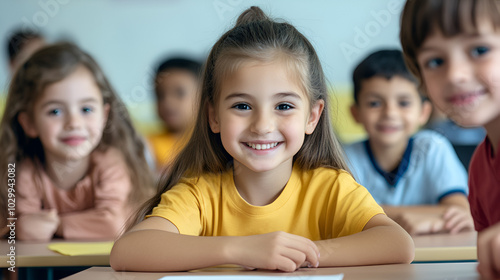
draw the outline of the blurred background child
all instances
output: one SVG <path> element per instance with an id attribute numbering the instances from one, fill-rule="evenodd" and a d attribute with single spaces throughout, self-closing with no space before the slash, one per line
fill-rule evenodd
<path id="1" fill-rule="evenodd" d="M 6 47 L 6 51 L 8 59 L 8 65 L 10 76 L 13 76 L 18 67 L 36 51 L 42 47 L 46 44 L 44 37 L 39 33 L 31 31 L 20 30 L 15 31 L 8 37 Z M 5 107 L 6 96 L 4 92 L 0 92 L 0 116 L 4 115 L 2 114 Z"/>
<path id="2" fill-rule="evenodd" d="M 156 72 L 155 81 L 155 93 L 157 105 L 157 112 L 164 125 L 164 132 L 149 137 L 149 142 L 154 153 L 156 161 L 156 165 L 159 170 L 165 167 L 170 163 L 177 153 L 184 145 L 191 129 L 196 115 L 196 110 L 198 95 L 197 93 L 201 67 L 201 63 L 187 58 L 175 57 L 167 60 L 161 63 Z"/>
<path id="3" fill-rule="evenodd" d="M 13 76 L 18 67 L 24 63 L 31 55 L 39 49 L 46 45 L 46 41 L 42 35 L 33 31 L 27 30 L 17 30 L 12 33 L 7 42 L 7 48 L 6 48 L 9 60 L 9 70 L 12 76 Z"/>
<path id="4" fill-rule="evenodd" d="M 415 134 L 421 126 L 427 122 L 431 109 L 430 102 L 421 97 L 416 79 L 410 74 L 405 65 L 401 50 L 382 50 L 373 53 L 364 59 L 353 72 L 354 94 L 355 103 L 350 109 L 356 121 L 363 125 L 368 135 L 368 140 L 355 143 L 346 147 L 346 152 L 350 166 L 359 182 L 367 188 L 379 204 L 383 205 L 387 215 L 399 223 L 411 234 L 422 234 L 438 232 L 449 232 L 454 233 L 464 230 L 471 230 L 473 226 L 467 199 L 467 174 L 448 140 L 444 136 L 432 131 L 422 131 Z"/>
<path id="5" fill-rule="evenodd" d="M 478 270 L 483 278 L 492 279 L 500 279 L 500 208 L 498 204 L 500 197 L 500 68 L 500 1 L 492 0 L 475 1 L 461 0 L 453 1 L 435 0 L 407 1 L 402 13 L 400 38 L 408 67 L 419 79 L 433 103 L 451 119 L 463 127 L 484 127 L 487 133 L 486 137 L 477 148 L 472 158 L 469 169 L 469 185 L 470 189 L 469 200 L 475 228 L 478 232 Z M 415 30 L 419 35 L 415 37 Z"/>
<path id="6" fill-rule="evenodd" d="M 16 212 L 18 219 L 16 225 L 17 237 L 22 240 L 49 240 L 54 236 L 70 239 L 112 239 L 117 237 L 133 207 L 145 199 L 152 184 L 149 170 L 144 158 L 144 145 L 133 128 L 126 109 L 111 87 L 97 63 L 87 54 L 73 44 L 63 43 L 41 49 L 28 59 L 14 76 L 9 90 L 6 109 L 0 127 L 0 160 L 3 165 L 14 164 L 16 175 Z M 1 189 L 2 199 L 2 221 L 6 221 L 7 187 Z M 0 176 L 7 183 L 7 172 L 3 171 Z"/>

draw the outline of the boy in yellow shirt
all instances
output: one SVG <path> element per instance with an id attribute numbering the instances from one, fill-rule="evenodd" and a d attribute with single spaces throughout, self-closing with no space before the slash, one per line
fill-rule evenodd
<path id="1" fill-rule="evenodd" d="M 155 83 L 155 94 L 157 101 L 157 109 L 158 115 L 163 122 L 165 129 L 163 132 L 149 137 L 149 142 L 153 151 L 158 169 L 166 167 L 173 159 L 185 143 L 185 139 L 191 128 L 196 114 L 198 82 L 201 66 L 199 62 L 190 59 L 182 58 L 172 58 L 161 63 L 156 72 Z"/>

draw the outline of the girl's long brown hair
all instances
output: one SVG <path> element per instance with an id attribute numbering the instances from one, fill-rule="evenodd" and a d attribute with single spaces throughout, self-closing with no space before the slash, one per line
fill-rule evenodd
<path id="1" fill-rule="evenodd" d="M 0 210 L 3 225 L 5 224 L 7 212 L 7 167 L 10 162 L 18 164 L 25 159 L 34 159 L 43 164 L 44 160 L 44 152 L 40 140 L 27 137 L 18 121 L 18 117 L 21 112 L 27 112 L 29 116 L 35 102 L 43 93 L 45 88 L 49 85 L 62 80 L 74 72 L 77 67 L 83 66 L 89 70 L 102 94 L 104 103 L 111 105 L 106 125 L 104 129 L 101 141 L 96 149 L 104 150 L 108 147 L 117 147 L 123 154 L 128 166 L 133 189 L 128 199 L 132 203 L 141 203 L 146 200 L 153 184 L 153 178 L 145 159 L 144 145 L 142 140 L 133 127 L 132 123 L 126 108 L 113 89 L 101 69 L 92 57 L 71 43 L 60 43 L 42 49 L 37 52 L 20 67 L 14 76 L 10 85 L 4 114 L 0 124 L 0 166 L 4 167 L 0 171 L 0 180 L 1 184 L 0 193 Z"/>
<path id="2" fill-rule="evenodd" d="M 314 49 L 308 40 L 290 24 L 286 23 L 276 22 L 268 18 L 259 7 L 251 7 L 240 15 L 235 26 L 223 35 L 214 45 L 207 59 L 202 77 L 201 96 L 198 114 L 194 130 L 189 141 L 175 160 L 169 172 L 164 175 L 163 182 L 159 185 L 157 194 L 147 202 L 130 223 L 129 228 L 142 220 L 160 201 L 162 194 L 177 184 L 182 177 L 197 177 L 204 173 L 216 173 L 223 172 L 231 168 L 232 157 L 225 151 L 220 138 L 220 134 L 213 133 L 209 127 L 208 110 L 209 104 L 215 105 L 218 98 L 220 85 L 228 74 L 236 69 L 243 61 L 257 61 L 266 62 L 284 58 L 290 71 L 295 73 L 298 80 L 308 94 L 311 106 L 319 100 L 324 100 L 325 104 L 322 114 L 315 130 L 311 135 L 306 135 L 304 144 L 294 158 L 294 164 L 305 170 L 321 167 L 327 167 L 348 170 L 340 144 L 333 132 L 330 116 L 330 107 L 325 78 L 321 65 Z"/>

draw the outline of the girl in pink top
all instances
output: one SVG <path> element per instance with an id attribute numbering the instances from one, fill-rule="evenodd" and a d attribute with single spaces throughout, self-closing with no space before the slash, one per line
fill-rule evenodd
<path id="1" fill-rule="evenodd" d="M 9 166 L 0 172 L 0 181 L 10 183 L 1 189 L 2 198 L 0 208 L 4 230 L 6 221 L 15 223 L 15 237 L 22 240 L 49 240 L 54 236 L 70 239 L 113 239 L 119 234 L 133 205 L 145 198 L 152 179 L 145 159 L 143 142 L 133 128 L 126 109 L 113 90 L 96 62 L 87 54 L 73 44 L 63 43 L 45 48 L 34 54 L 14 75 L 9 91 L 6 108 L 0 127 L 0 158 L 1 166 Z"/>

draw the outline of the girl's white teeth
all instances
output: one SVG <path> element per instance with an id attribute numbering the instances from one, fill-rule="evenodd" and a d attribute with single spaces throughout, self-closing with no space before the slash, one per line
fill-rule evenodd
<path id="1" fill-rule="evenodd" d="M 259 150 L 264 150 L 273 148 L 278 145 L 278 142 L 274 142 L 276 143 L 264 144 L 245 143 L 248 144 L 246 145 L 254 149 Z"/>

